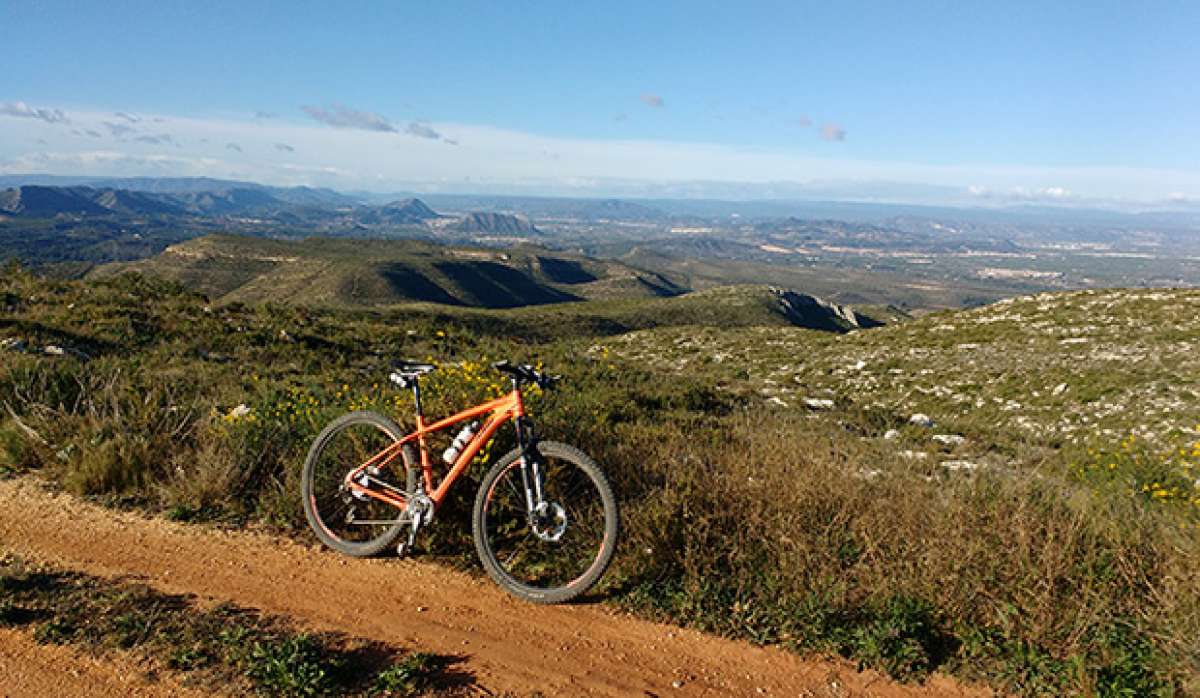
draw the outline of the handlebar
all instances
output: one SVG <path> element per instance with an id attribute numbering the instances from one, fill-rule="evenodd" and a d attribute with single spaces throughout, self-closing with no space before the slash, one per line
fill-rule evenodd
<path id="1" fill-rule="evenodd" d="M 509 374 L 517 383 L 530 383 L 535 384 L 544 390 L 548 390 L 561 380 L 561 375 L 551 375 L 540 372 L 531 365 L 527 364 L 513 364 L 505 360 L 491 364 L 493 368 L 503 373 Z"/>

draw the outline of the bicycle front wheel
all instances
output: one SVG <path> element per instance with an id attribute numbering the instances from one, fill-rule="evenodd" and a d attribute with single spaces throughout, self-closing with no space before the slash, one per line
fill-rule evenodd
<path id="1" fill-rule="evenodd" d="M 529 512 L 520 450 L 512 451 L 497 462 L 484 477 L 477 494 L 473 517 L 473 533 L 478 554 L 489 575 L 508 592 L 534 603 L 563 603 L 589 590 L 604 574 L 615 551 L 619 526 L 618 508 L 608 479 L 592 459 L 574 447 L 555 442 L 539 442 L 538 449 L 544 504 L 539 510 Z"/>

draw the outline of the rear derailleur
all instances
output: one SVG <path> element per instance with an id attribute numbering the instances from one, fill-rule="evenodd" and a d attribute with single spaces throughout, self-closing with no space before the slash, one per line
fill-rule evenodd
<path id="1" fill-rule="evenodd" d="M 397 555 L 401 558 L 406 557 L 413 548 L 416 536 L 420 528 L 428 524 L 432 521 L 435 511 L 434 503 L 424 492 L 423 487 L 419 487 L 407 500 L 407 504 L 402 521 L 407 520 L 410 524 L 407 540 L 400 542 L 397 546 Z"/>

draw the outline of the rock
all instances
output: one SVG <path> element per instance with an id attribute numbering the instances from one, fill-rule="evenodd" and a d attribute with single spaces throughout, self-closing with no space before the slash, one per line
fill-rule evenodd
<path id="1" fill-rule="evenodd" d="M 834 408 L 834 402 L 832 399 L 822 398 L 804 398 L 803 402 L 806 407 L 817 410 L 830 409 Z"/>
<path id="2" fill-rule="evenodd" d="M 249 414 L 251 410 L 246 404 L 242 403 L 231 410 L 227 415 L 228 418 L 233 419 L 239 419 Z"/>
<path id="3" fill-rule="evenodd" d="M 931 417 L 922 413 L 918 413 L 912 415 L 909 419 L 909 423 L 919 426 L 927 428 L 934 426 L 935 422 Z"/>
<path id="4" fill-rule="evenodd" d="M 1067 384 L 1061 383 L 1053 389 L 1051 394 L 1054 396 L 1058 396 L 1064 393 L 1068 388 Z"/>
<path id="5" fill-rule="evenodd" d="M 201 358 L 206 360 L 221 363 L 225 363 L 230 361 L 231 359 L 225 355 L 218 352 L 210 352 L 203 348 L 198 350 L 198 353 Z"/>
<path id="6" fill-rule="evenodd" d="M 940 463 L 941 467 L 951 471 L 962 471 L 971 472 L 981 467 L 981 464 L 965 460 L 948 460 Z"/>
<path id="7" fill-rule="evenodd" d="M 964 436 L 952 434 L 934 434 L 931 438 L 935 441 L 944 445 L 953 446 L 960 445 L 966 441 Z"/>
<path id="8" fill-rule="evenodd" d="M 919 451 L 907 450 L 903 450 L 898 452 L 901 457 L 912 460 L 920 460 L 928 457 L 928 453 Z"/>
<path id="9" fill-rule="evenodd" d="M 892 428 L 894 429 L 888 429 L 882 437 L 886 440 L 894 440 L 899 438 L 901 434 L 899 430 Z"/>
<path id="10" fill-rule="evenodd" d="M 776 396 L 771 397 L 767 398 L 766 403 L 770 405 L 781 407 L 788 407 L 788 403 L 780 398 Z"/>
<path id="11" fill-rule="evenodd" d="M 815 296 L 784 289 L 772 288 L 771 292 L 776 296 L 781 310 L 792 323 L 800 327 L 838 332 L 845 332 L 879 326 L 880 322 L 856 314 L 852 308 L 834 303 Z"/>
<path id="12" fill-rule="evenodd" d="M 43 353 L 47 355 L 56 356 L 61 356 L 65 355 L 66 351 L 62 347 L 55 345 L 46 345 L 43 349 Z"/>

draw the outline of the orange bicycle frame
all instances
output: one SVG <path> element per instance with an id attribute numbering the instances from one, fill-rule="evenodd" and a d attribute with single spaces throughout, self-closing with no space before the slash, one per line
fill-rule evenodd
<path id="1" fill-rule="evenodd" d="M 522 418 L 526 415 L 520 389 L 515 387 L 509 394 L 462 411 L 428 425 L 418 408 L 416 416 L 416 429 L 373 456 L 350 472 L 344 481 L 348 489 L 403 509 L 407 507 L 407 500 L 396 491 L 371 489 L 357 482 L 357 477 L 369 467 L 382 468 L 400 456 L 405 445 L 415 442 L 419 445 L 421 474 L 425 490 L 435 507 L 440 506 L 453 484 L 467 469 L 480 450 L 491 441 L 498 429 L 507 422 Z M 484 426 L 465 447 L 435 489 L 433 478 L 433 466 L 426 443 L 427 435 L 440 431 L 459 423 L 483 415 L 489 415 Z"/>

